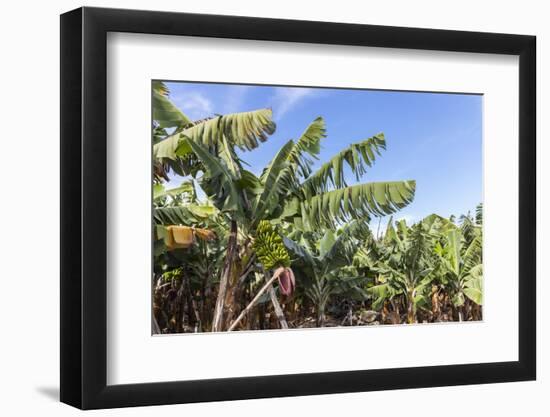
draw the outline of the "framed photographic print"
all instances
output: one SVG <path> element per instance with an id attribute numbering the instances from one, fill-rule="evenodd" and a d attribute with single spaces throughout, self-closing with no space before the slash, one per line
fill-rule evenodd
<path id="1" fill-rule="evenodd" d="M 531 36 L 129 10 L 82 8 L 61 15 L 61 401 L 85 409 L 531 380 L 536 376 L 535 257 L 536 239 L 535 150 L 535 38 Z"/>

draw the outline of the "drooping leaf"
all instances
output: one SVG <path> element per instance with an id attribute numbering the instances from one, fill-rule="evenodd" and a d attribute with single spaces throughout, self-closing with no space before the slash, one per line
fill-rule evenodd
<path id="1" fill-rule="evenodd" d="M 202 204 L 189 204 L 186 206 L 193 215 L 197 217 L 202 219 L 206 219 L 216 215 L 218 211 L 214 206 Z"/>
<path id="2" fill-rule="evenodd" d="M 284 236 L 282 238 L 285 246 L 290 252 L 293 257 L 300 260 L 306 266 L 311 268 L 315 263 L 314 257 L 311 253 L 307 248 Z"/>
<path id="3" fill-rule="evenodd" d="M 180 143 L 187 138 L 196 143 L 200 143 L 204 147 L 208 148 L 221 146 L 224 137 L 232 147 L 236 146 L 242 150 L 251 150 L 257 148 L 260 142 L 266 141 L 268 136 L 274 133 L 275 129 L 275 125 L 272 119 L 272 112 L 269 108 L 252 111 L 225 115 L 221 115 L 203 121 L 174 134 L 153 146 L 153 154 L 155 158 L 162 158 L 175 159 L 179 156 L 177 151 L 180 149 Z"/>
<path id="4" fill-rule="evenodd" d="M 367 221 L 373 216 L 385 216 L 393 213 L 409 204 L 413 200 L 415 191 L 415 181 L 407 181 L 383 182 L 375 182 L 355 185 L 326 192 L 302 201 L 301 206 L 301 213 L 312 229 L 319 227 L 335 228 L 339 224 L 355 219 L 359 219 Z"/>
<path id="5" fill-rule="evenodd" d="M 391 297 L 391 291 L 390 287 L 388 283 L 378 284 L 367 289 L 367 294 L 369 294 L 373 297 L 373 301 L 372 306 L 374 309 L 379 310 L 382 306 L 385 300 Z"/>
<path id="6" fill-rule="evenodd" d="M 457 276 L 459 275 L 460 267 L 460 262 L 461 258 L 460 254 L 462 245 L 461 246 L 460 236 L 458 230 L 450 230 L 447 234 L 448 255 L 447 259 L 451 268 L 452 272 Z"/>
<path id="7" fill-rule="evenodd" d="M 312 172 L 311 168 L 315 160 L 317 160 L 321 148 L 320 143 L 322 138 L 326 137 L 326 130 L 325 123 L 322 117 L 318 117 L 308 126 L 300 137 L 296 142 L 288 157 L 288 160 L 299 169 L 299 174 L 304 178 L 308 177 Z"/>
<path id="8" fill-rule="evenodd" d="M 295 178 L 294 173 L 287 161 L 290 153 L 294 146 L 294 142 L 290 140 L 280 149 L 265 169 L 260 177 L 263 189 L 263 191 L 256 199 L 253 206 L 253 215 L 254 219 L 261 219 L 268 215 L 274 208 L 278 206 L 279 198 L 288 192 L 292 185 Z"/>
<path id="9" fill-rule="evenodd" d="M 470 287 L 466 287 L 463 291 L 466 296 L 471 300 L 477 304 L 482 305 L 483 303 L 482 298 L 483 300 L 482 291 L 483 290 L 476 288 Z"/>
<path id="10" fill-rule="evenodd" d="M 215 215 L 217 211 L 215 207 L 205 205 L 189 204 L 185 206 L 169 207 L 156 207 L 153 212 L 155 223 L 162 225 L 191 225 L 205 220 Z"/>
<path id="11" fill-rule="evenodd" d="M 213 155 L 203 146 L 199 143 L 188 139 L 184 140 L 189 144 L 193 151 L 202 162 L 206 169 L 205 178 L 202 179 L 202 183 L 208 183 L 209 180 L 214 180 L 218 186 L 212 188 L 216 191 L 209 196 L 216 205 L 218 209 L 229 212 L 236 212 L 242 215 L 243 209 L 243 205 L 240 191 L 237 185 L 237 179 L 225 165 L 223 161 Z M 205 191 L 209 191 L 209 187 L 203 187 Z"/>
<path id="12" fill-rule="evenodd" d="M 185 193 L 189 194 L 193 198 L 196 194 L 194 184 L 192 181 L 184 181 L 180 186 L 169 189 L 165 189 L 165 187 L 161 184 L 154 184 L 153 189 L 153 199 L 155 200 L 163 198 L 167 196 L 176 196 Z"/>
<path id="13" fill-rule="evenodd" d="M 319 256 L 322 258 L 331 250 L 333 246 L 336 241 L 336 236 L 334 231 L 328 228 L 319 243 Z"/>
<path id="14" fill-rule="evenodd" d="M 477 265 L 481 263 L 482 257 L 482 241 L 480 237 L 475 237 L 465 251 L 462 257 L 464 264 L 464 270 L 469 271 Z"/>
<path id="15" fill-rule="evenodd" d="M 192 125 L 193 123 L 180 109 L 176 107 L 168 97 L 169 92 L 164 83 L 157 81 L 153 81 L 152 87 L 153 93 L 152 98 L 153 116 L 153 120 L 157 123 L 160 128 L 184 128 Z"/>
<path id="16" fill-rule="evenodd" d="M 345 179 L 345 166 L 347 165 L 355 176 L 357 182 L 366 173 L 367 167 L 371 167 L 380 151 L 385 149 L 386 144 L 383 133 L 381 133 L 363 141 L 352 144 L 347 148 L 340 152 L 323 165 L 303 182 L 302 187 L 303 191 L 309 196 L 328 191 L 334 188 L 340 188 L 348 186 Z"/>
<path id="17" fill-rule="evenodd" d="M 483 268 L 481 264 L 479 264 L 470 269 L 469 275 L 466 279 L 465 284 L 464 293 L 468 298 L 474 302 L 479 305 L 483 305 Z"/>
<path id="18" fill-rule="evenodd" d="M 167 86 L 166 86 L 165 82 L 158 80 L 153 80 L 152 83 L 152 87 L 153 91 L 163 96 L 168 96 L 170 92 Z"/>

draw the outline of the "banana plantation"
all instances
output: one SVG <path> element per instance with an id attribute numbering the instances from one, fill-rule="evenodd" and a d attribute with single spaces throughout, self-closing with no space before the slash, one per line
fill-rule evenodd
<path id="1" fill-rule="evenodd" d="M 271 109 L 264 108 L 240 113 L 214 115 L 208 119 L 192 120 L 173 103 L 165 83 L 153 81 L 153 235 L 154 251 L 152 283 L 152 333 L 157 334 L 186 333 L 473 321 L 482 320 L 482 231 L 483 213 L 481 204 L 471 209 L 475 212 L 449 218 L 434 213 L 414 223 L 398 220 L 400 211 L 413 202 L 417 189 L 415 179 L 368 182 L 369 171 L 375 169 L 375 161 L 383 156 L 387 144 L 383 133 L 364 132 L 367 138 L 351 142 L 326 161 L 320 158 L 323 143 L 330 140 L 323 117 L 316 118 L 303 128 L 302 134 L 282 144 L 261 172 L 253 173 L 247 161 L 247 154 L 259 151 L 276 129 Z"/>

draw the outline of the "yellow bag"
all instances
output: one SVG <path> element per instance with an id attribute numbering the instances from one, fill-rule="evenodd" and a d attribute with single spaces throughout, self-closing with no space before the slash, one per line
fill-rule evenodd
<path id="1" fill-rule="evenodd" d="M 184 248 L 188 248 L 192 246 L 194 242 L 194 233 L 192 228 L 187 226 L 170 226 L 169 229 L 172 235 L 173 235 L 173 239 L 175 243 L 178 247 Z"/>

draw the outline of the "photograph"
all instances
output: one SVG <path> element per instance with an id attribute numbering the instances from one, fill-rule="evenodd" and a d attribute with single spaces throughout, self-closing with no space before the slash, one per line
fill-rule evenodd
<path id="1" fill-rule="evenodd" d="M 60 286 L 45 285 L 56 294 L 35 291 L 48 305 L 40 336 L 19 326 L 38 341 L 53 335 L 51 348 L 32 369 L 53 377 L 42 382 L 14 367 L 10 379 L 41 382 L 35 397 L 45 397 L 57 385 L 60 402 L 81 410 L 129 407 L 147 413 L 151 406 L 173 405 L 173 414 L 208 403 L 214 414 L 227 413 L 225 406 L 238 401 L 237 415 L 263 413 L 267 398 L 275 416 L 314 399 L 313 408 L 332 414 L 352 408 L 387 413 L 387 402 L 371 399 L 401 397 L 406 414 L 426 415 L 426 407 L 409 407 L 422 401 L 435 410 L 447 410 L 462 389 L 485 415 L 514 408 L 507 391 L 520 392 L 536 410 L 542 391 L 536 345 L 548 335 L 537 331 L 537 278 L 541 231 L 537 218 L 541 184 L 538 146 L 540 37 L 546 29 L 541 15 L 519 6 L 491 20 L 494 6 L 475 14 L 461 8 L 432 19 L 415 5 L 401 22 L 391 12 L 378 14 L 356 8 L 343 15 L 297 3 L 289 16 L 247 7 L 245 15 L 229 10 L 227 1 L 194 10 L 157 10 L 85 6 L 64 10 L 52 35 L 60 59 L 49 70 L 57 82 L 37 83 L 49 89 L 40 97 L 60 99 L 60 106 L 41 106 L 58 133 L 60 146 L 45 146 L 57 155 L 48 155 L 31 145 L 31 154 L 58 166 L 59 196 L 49 187 L 37 187 L 55 200 L 51 208 L 59 227 L 59 255 L 52 259 Z M 14 93 L 15 108 L 28 119 L 29 95 Z M 5 236 L 29 238 L 15 222 L 15 232 Z M 30 402 L 22 396 L 12 401 L 14 409 Z M 30 45 L 44 38 L 30 34 Z"/>
<path id="2" fill-rule="evenodd" d="M 185 80 L 151 80 L 152 225 L 151 334 L 158 335 L 244 331 L 267 331 L 399 325 L 429 326 L 444 323 L 458 325 L 483 319 L 483 95 L 461 92 L 406 91 L 318 86 L 265 85 Z"/>

